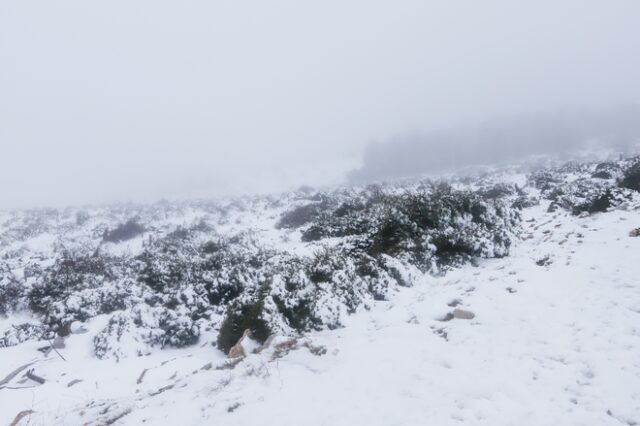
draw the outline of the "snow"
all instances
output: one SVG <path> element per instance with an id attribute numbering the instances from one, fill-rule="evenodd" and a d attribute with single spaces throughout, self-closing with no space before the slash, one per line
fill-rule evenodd
<path id="1" fill-rule="evenodd" d="M 523 209 L 525 231 L 507 258 L 483 260 L 478 266 L 467 265 L 440 277 L 424 275 L 410 287 L 390 295 L 390 301 L 375 302 L 372 308 L 344 318 L 344 328 L 311 333 L 295 342 L 282 337 L 260 353 L 252 353 L 230 369 L 224 355 L 210 344 L 215 336 L 204 336 L 198 346 L 181 349 L 154 350 L 149 356 L 99 360 L 93 354 L 92 338 L 105 327 L 108 316 L 99 316 L 86 323 L 87 332 L 69 336 L 63 349 L 43 355 L 36 350 L 47 342 L 29 342 L 0 350 L 0 379 L 25 363 L 35 361 L 34 372 L 46 380 L 44 386 L 18 375 L 0 393 L 0 424 L 9 424 L 22 409 L 35 411 L 19 424 L 41 425 L 104 424 L 112 420 L 115 425 L 193 425 L 208 424 L 241 425 L 422 425 L 630 425 L 640 423 L 640 238 L 631 238 L 628 231 L 640 225 L 640 211 L 631 209 L 577 217 L 565 212 L 547 213 L 544 205 Z M 454 301 L 476 315 L 472 320 L 453 319 L 444 321 Z M 536 262 L 547 255 L 552 263 L 540 267 Z M 291 351 L 277 354 L 276 348 L 290 347 Z M 48 244 L 47 237 L 41 236 L 37 246 Z"/>

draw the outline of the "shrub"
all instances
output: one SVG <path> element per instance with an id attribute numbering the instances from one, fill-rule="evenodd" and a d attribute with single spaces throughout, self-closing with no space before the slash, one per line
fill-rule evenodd
<path id="1" fill-rule="evenodd" d="M 505 197 L 513 194 L 514 190 L 512 186 L 504 183 L 494 185 L 490 188 L 481 191 L 481 196 L 486 199 L 497 199 Z"/>
<path id="2" fill-rule="evenodd" d="M 446 186 L 439 186 L 429 193 L 419 193 L 390 198 L 387 202 L 388 208 L 387 213 L 373 234 L 372 243 L 368 253 L 376 258 L 382 254 L 405 257 L 411 263 L 423 268 L 430 268 L 434 261 L 442 266 L 461 262 L 475 256 L 493 257 L 506 255 L 511 243 L 508 232 L 518 221 L 517 215 L 498 200 L 484 200 L 478 195 L 470 192 L 456 191 Z"/>
<path id="3" fill-rule="evenodd" d="M 371 246 L 368 251 L 369 255 L 376 257 L 384 254 L 395 255 L 407 247 L 401 247 L 406 239 L 412 234 L 412 230 L 408 229 L 411 225 L 402 220 L 397 214 L 389 213 L 383 220 L 374 232 Z"/>
<path id="4" fill-rule="evenodd" d="M 53 337 L 47 328 L 41 324 L 27 323 L 21 323 L 23 324 L 14 325 L 0 333 L 0 348 L 14 346 L 29 340 L 38 340 Z"/>
<path id="5" fill-rule="evenodd" d="M 340 259 L 337 252 L 324 247 L 314 253 L 311 261 L 306 268 L 306 274 L 311 282 L 317 284 L 323 282 L 331 282 L 335 270 L 341 269 L 338 263 Z"/>
<path id="6" fill-rule="evenodd" d="M 130 317 L 123 313 L 119 313 L 111 317 L 106 327 L 93 338 L 93 351 L 97 358 L 103 359 L 113 355 L 117 359 L 124 355 L 118 347 L 118 343 L 126 337 L 132 327 L 132 321 Z"/>
<path id="7" fill-rule="evenodd" d="M 608 190 L 603 193 L 587 200 L 580 204 L 573 206 L 572 211 L 573 215 L 578 215 L 584 212 L 592 213 L 601 212 L 606 212 L 609 208 L 613 206 L 614 195 L 612 194 L 611 190 Z"/>
<path id="8" fill-rule="evenodd" d="M 108 280 L 113 277 L 108 258 L 97 255 L 88 255 L 66 251 L 52 266 L 46 268 L 28 293 L 29 306 L 32 311 L 42 315 L 45 323 L 52 327 L 57 328 L 65 326 L 68 321 L 73 320 L 68 317 L 61 306 L 73 293 L 88 289 L 98 289 Z"/>
<path id="9" fill-rule="evenodd" d="M 162 347 L 169 346 L 178 348 L 192 345 L 198 342 L 200 334 L 200 330 L 196 322 L 187 315 L 182 315 L 171 310 L 163 310 L 158 320 L 158 326 L 164 333 L 157 343 Z"/>
<path id="10" fill-rule="evenodd" d="M 630 166 L 624 171 L 623 176 L 619 184 L 620 187 L 627 188 L 636 191 L 640 191 L 640 161 L 636 161 L 635 163 Z"/>
<path id="11" fill-rule="evenodd" d="M 277 308 L 279 313 L 283 315 L 288 325 L 293 329 L 299 332 L 304 332 L 313 329 L 319 329 L 321 321 L 316 317 L 314 315 L 313 300 L 308 298 L 292 298 L 288 300 L 273 294 L 272 299 Z"/>
<path id="12" fill-rule="evenodd" d="M 164 293 L 168 292 L 176 288 L 189 279 L 190 269 L 190 263 L 181 252 L 168 250 L 168 251 L 149 250 L 147 247 L 142 254 L 138 256 L 139 270 L 137 280 L 146 285 L 155 292 Z"/>
<path id="13" fill-rule="evenodd" d="M 321 212 L 325 206 L 323 203 L 311 203 L 306 205 L 300 206 L 284 213 L 275 226 L 279 229 L 294 229 L 305 225 L 313 221 Z"/>
<path id="14" fill-rule="evenodd" d="M 264 304 L 263 300 L 260 299 L 253 302 L 244 304 L 236 303 L 229 307 L 227 314 L 220 328 L 217 340 L 217 344 L 218 348 L 227 353 L 231 347 L 235 345 L 246 329 L 250 329 L 253 334 L 253 338 L 263 344 L 272 333 L 271 328 L 263 316 Z"/>
<path id="15" fill-rule="evenodd" d="M 103 241 L 108 242 L 117 243 L 128 240 L 132 239 L 145 232 L 145 228 L 135 219 L 131 219 L 112 230 L 105 230 L 103 237 Z"/>
<path id="16" fill-rule="evenodd" d="M 149 352 L 149 347 L 183 347 L 197 343 L 200 335 L 200 328 L 198 322 L 192 320 L 181 312 L 141 304 L 136 306 L 130 312 L 117 312 L 112 315 L 106 327 L 93 338 L 94 353 L 99 358 L 114 358 L 118 359 L 130 355 L 142 355 Z"/>
<path id="17" fill-rule="evenodd" d="M 27 266 L 19 285 L 5 280 L 3 298 L 28 300 L 31 309 L 38 314 L 46 332 L 65 331 L 73 320 L 85 321 L 101 314 L 110 314 L 110 321 L 94 340 L 96 357 L 115 357 L 148 353 L 150 347 L 180 347 L 196 343 L 205 324 L 218 331 L 217 345 L 226 352 L 249 327 L 258 341 L 264 341 L 272 333 L 295 334 L 317 329 L 340 327 L 346 315 L 372 306 L 374 300 L 384 300 L 398 287 L 411 285 L 419 271 L 434 273 L 474 258 L 504 256 L 509 252 L 511 232 L 518 226 L 519 214 L 512 209 L 518 196 L 526 204 L 528 194 L 513 185 L 495 185 L 488 177 L 472 183 L 475 191 L 457 190 L 448 185 L 424 182 L 413 185 L 380 185 L 306 196 L 305 204 L 284 213 L 276 226 L 286 229 L 300 228 L 303 242 L 333 240 L 307 246 L 320 249 L 312 255 L 291 253 L 286 250 L 259 246 L 266 241 L 252 231 L 223 236 L 216 235 L 203 219 L 200 224 L 177 226 L 172 214 L 184 222 L 187 209 L 164 202 L 151 208 L 125 207 L 92 212 L 98 224 L 105 217 L 137 217 L 102 233 L 103 227 L 88 228 L 70 218 L 54 247 L 56 259 L 43 268 L 31 267 L 28 262 L 14 263 Z M 237 203 L 199 205 L 207 221 L 232 223 L 238 210 L 278 209 L 304 196 L 298 193 L 276 200 L 265 198 L 247 198 Z M 150 231 L 138 253 L 107 256 L 96 250 L 96 240 L 122 242 L 144 232 L 145 227 Z M 44 229 L 56 229 L 52 219 L 40 214 L 29 219 Z M 560 201 L 569 195 L 558 190 L 561 185 L 549 186 Z M 2 233 L 2 243 L 13 241 L 13 235 Z M 16 222 L 21 228 L 29 220 L 20 220 Z"/>
<path id="18" fill-rule="evenodd" d="M 232 267 L 230 271 L 223 271 L 222 273 L 212 276 L 205 276 L 203 279 L 209 303 L 213 305 L 222 305 L 226 304 L 240 296 L 248 283 L 254 280 L 253 273 L 245 268 L 243 264 L 239 264 Z"/>
<path id="19" fill-rule="evenodd" d="M 544 169 L 546 170 L 539 170 L 532 173 L 528 176 L 528 183 L 532 186 L 542 191 L 542 192 L 546 192 L 555 187 L 561 182 L 561 178 L 555 173 L 551 170 Z"/>
<path id="20" fill-rule="evenodd" d="M 0 273 L 0 317 L 7 316 L 7 314 L 20 310 L 22 307 L 26 291 L 23 283 L 18 280 L 14 275 L 8 272 L 4 273 Z"/>
<path id="21" fill-rule="evenodd" d="M 611 179 L 613 176 L 609 171 L 605 170 L 596 170 L 592 175 L 593 178 L 604 179 Z"/>
<path id="22" fill-rule="evenodd" d="M 592 178 L 601 179 L 612 179 L 617 177 L 620 175 L 621 171 L 620 165 L 615 162 L 610 161 L 606 161 L 596 165 L 594 172 L 591 175 Z"/>

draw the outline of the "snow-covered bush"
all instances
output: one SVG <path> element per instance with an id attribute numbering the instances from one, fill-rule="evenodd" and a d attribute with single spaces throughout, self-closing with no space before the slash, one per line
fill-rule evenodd
<path id="1" fill-rule="evenodd" d="M 327 207 L 324 203 L 314 202 L 297 207 L 284 213 L 278 222 L 276 227 L 280 229 L 291 229 L 298 228 L 311 222 Z"/>
<path id="2" fill-rule="evenodd" d="M 629 167 L 624 170 L 622 177 L 620 181 L 620 186 L 624 188 L 630 189 L 636 191 L 640 191 L 640 158 L 636 158 Z"/>
<path id="3" fill-rule="evenodd" d="M 243 303 L 235 302 L 229 306 L 225 319 L 222 323 L 217 338 L 217 346 L 226 353 L 234 345 L 235 345 L 246 329 L 250 329 L 255 339 L 262 343 L 266 341 L 272 330 L 264 316 L 264 299 L 260 296 L 256 301 Z"/>
<path id="4" fill-rule="evenodd" d="M 620 177 L 622 170 L 620 164 L 613 161 L 606 161 L 596 165 L 594 172 L 590 176 L 594 178 L 605 179 L 616 179 Z"/>
<path id="5" fill-rule="evenodd" d="M 352 202 L 339 204 L 337 208 L 327 210 L 316 217 L 312 224 L 302 231 L 302 241 L 317 241 L 326 238 L 336 238 L 351 237 L 353 247 L 375 258 L 385 255 L 400 257 L 426 271 L 438 266 L 453 265 L 477 256 L 486 257 L 505 256 L 511 243 L 509 234 L 518 221 L 517 212 L 510 208 L 501 198 L 514 193 L 513 189 L 505 185 L 479 193 L 456 190 L 445 184 L 432 184 L 426 188 L 400 193 L 366 193 Z"/>
<path id="6" fill-rule="evenodd" d="M 636 184 L 640 185 L 640 163 L 636 157 L 628 160 L 610 161 L 596 164 L 590 163 L 571 163 L 534 172 L 529 177 L 530 184 L 540 190 L 542 197 L 550 201 L 549 211 L 554 211 L 559 208 L 567 210 L 573 214 L 607 212 L 610 208 L 615 208 L 632 199 L 634 189 Z"/>
<path id="7" fill-rule="evenodd" d="M 411 285 L 419 271 L 437 273 L 476 257 L 506 256 L 519 220 L 517 209 L 510 207 L 516 197 L 525 196 L 512 185 L 489 183 L 478 188 L 456 189 L 449 185 L 426 182 L 413 185 L 380 185 L 318 193 L 293 193 L 283 198 L 246 198 L 218 204 L 200 202 L 181 206 L 164 202 L 151 206 L 121 206 L 88 212 L 69 209 L 62 214 L 34 212 L 12 217 L 2 231 L 9 245 L 26 235 L 37 235 L 29 232 L 12 233 L 11 229 L 24 229 L 32 224 L 57 235 L 49 251 L 30 257 L 28 248 L 5 250 L 6 264 L 1 277 L 0 314 L 28 308 L 43 326 L 35 333 L 10 331 L 5 340 L 15 342 L 22 339 L 68 333 L 71 323 L 106 315 L 103 329 L 93 339 L 97 357 L 118 357 L 147 353 L 151 347 L 180 347 L 197 343 L 205 330 L 218 332 L 217 345 L 227 351 L 249 327 L 259 342 L 272 334 L 298 335 L 312 330 L 340 327 L 347 315 L 370 307 L 374 301 L 387 299 L 398 288 Z M 239 229 L 243 215 L 259 215 L 266 209 L 272 230 L 283 235 L 297 235 L 312 248 L 303 255 L 258 239 L 254 229 Z M 201 212 L 188 223 L 176 224 L 166 218 L 181 217 L 193 211 Z M 22 278 L 8 272 L 22 269 Z M 142 232 L 147 234 L 144 239 L 132 240 Z M 211 223 L 226 230 L 219 232 Z"/>
<path id="8" fill-rule="evenodd" d="M 566 213 L 585 214 L 626 207 L 640 195 L 634 190 L 640 167 L 637 158 L 595 163 L 572 163 L 545 167 L 529 174 L 526 183 L 521 170 L 516 179 L 505 179 L 491 171 L 472 178 L 451 178 L 444 183 L 421 180 L 338 189 L 324 192 L 300 191 L 276 196 L 176 203 L 164 202 L 151 205 L 126 205 L 59 212 L 42 210 L 3 213 L 0 228 L 0 316 L 28 310 L 33 318 L 19 320 L 25 323 L 0 332 L 0 346 L 66 333 L 73 321 L 94 321 L 103 328 L 95 335 L 94 347 L 97 357 L 118 357 L 149 353 L 151 348 L 180 347 L 214 339 L 221 350 L 228 350 L 249 327 L 258 341 L 266 340 L 270 334 L 299 335 L 313 330 L 340 327 L 348 315 L 371 307 L 376 300 L 384 300 L 404 286 L 411 286 L 420 273 L 438 274 L 476 259 L 507 256 L 520 222 L 520 210 L 543 201 Z"/>
<path id="9" fill-rule="evenodd" d="M 136 305 L 130 310 L 117 312 L 111 316 L 105 328 L 100 331 L 93 339 L 94 352 L 98 358 L 118 358 L 134 355 L 144 355 L 153 347 L 182 347 L 195 344 L 200 336 L 202 321 L 194 320 L 187 314 L 180 309 L 176 310 L 170 310 L 159 307 L 154 307 L 141 303 Z"/>
<path id="10" fill-rule="evenodd" d="M 55 330 L 61 329 L 76 320 L 83 321 L 105 311 L 97 307 L 90 301 L 99 302 L 101 294 L 107 282 L 115 278 L 113 267 L 114 260 L 104 255 L 65 251 L 53 264 L 44 270 L 28 293 L 29 307 L 33 312 L 42 316 L 43 323 Z"/>
<path id="11" fill-rule="evenodd" d="M 124 223 L 119 225 L 115 229 L 109 230 L 105 230 L 104 233 L 103 240 L 106 242 L 118 243 L 124 241 L 132 239 L 145 232 L 145 227 L 139 223 L 137 218 L 132 219 Z"/>
<path id="12" fill-rule="evenodd" d="M 4 317 L 13 312 L 19 311 L 23 308 L 24 302 L 25 290 L 24 283 L 19 280 L 14 274 L 7 270 L 0 269 L 0 317 Z"/>
<path id="13" fill-rule="evenodd" d="M 46 338 L 51 338 L 52 334 L 46 326 L 36 323 L 20 323 L 22 324 L 12 325 L 0 334 L 0 348 L 14 346 L 29 340 L 36 340 Z"/>

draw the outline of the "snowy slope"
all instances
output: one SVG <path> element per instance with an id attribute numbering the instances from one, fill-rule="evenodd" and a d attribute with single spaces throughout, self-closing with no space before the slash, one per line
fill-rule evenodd
<path id="1" fill-rule="evenodd" d="M 280 336 L 259 353 L 250 353 L 236 364 L 209 344 L 216 336 L 205 333 L 198 345 L 177 349 L 154 350 L 148 356 L 98 360 L 93 353 L 93 339 L 109 319 L 103 314 L 82 325 L 88 330 L 72 334 L 59 352 L 39 353 L 43 341 L 31 341 L 0 349 L 0 424 L 8 424 L 23 410 L 32 410 L 17 424 L 46 425 L 68 424 L 169 425 L 223 424 L 228 425 L 422 425 L 476 424 L 489 425 L 640 425 L 640 238 L 630 237 L 629 232 L 640 225 L 638 200 L 605 213 L 574 215 L 565 210 L 547 211 L 548 202 L 521 210 L 523 228 L 508 257 L 482 260 L 453 269 L 444 275 L 423 274 L 417 281 L 343 320 L 345 327 L 308 333 L 303 337 Z M 449 318 L 455 308 L 474 313 L 473 319 Z M 30 369 L 46 380 L 43 385 L 22 376 Z M 17 316 L 9 316 L 0 326 L 21 321 Z M 12 377 L 3 378 L 28 363 L 33 363 Z"/>

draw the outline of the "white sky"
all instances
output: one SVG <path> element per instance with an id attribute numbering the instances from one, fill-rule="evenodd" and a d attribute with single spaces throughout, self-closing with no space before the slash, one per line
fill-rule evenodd
<path id="1" fill-rule="evenodd" d="M 437 1 L 415 0 L 266 1 L 64 0 L 0 0 L 0 208 L 120 201 L 279 190 L 303 184 L 335 183 L 358 163 L 363 147 L 372 140 L 383 140 L 394 134 L 521 112 L 562 108 L 607 106 L 640 101 L 640 2 L 636 0 Z"/>

